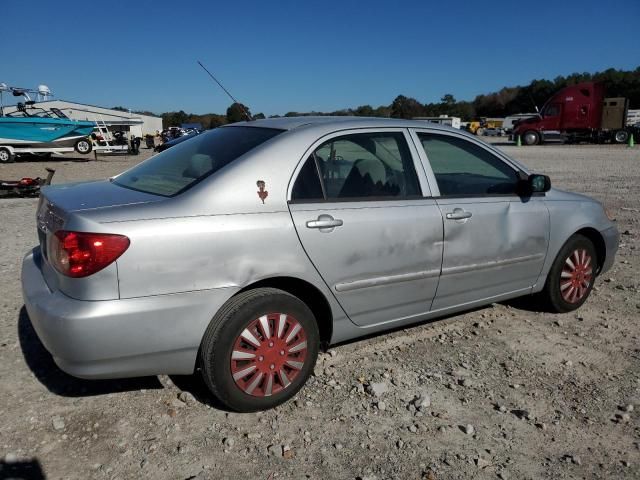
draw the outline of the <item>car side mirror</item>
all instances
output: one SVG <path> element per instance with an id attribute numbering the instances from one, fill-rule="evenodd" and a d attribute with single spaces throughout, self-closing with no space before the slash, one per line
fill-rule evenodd
<path id="1" fill-rule="evenodd" d="M 527 179 L 527 183 L 529 192 L 534 193 L 541 193 L 548 192 L 551 187 L 551 181 L 549 176 L 540 174 L 531 174 Z"/>

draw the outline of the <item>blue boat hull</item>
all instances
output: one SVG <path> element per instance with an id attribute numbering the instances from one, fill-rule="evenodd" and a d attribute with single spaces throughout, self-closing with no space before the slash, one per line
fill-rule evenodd
<path id="1" fill-rule="evenodd" d="M 27 117 L 0 117 L 0 145 L 23 146 L 45 146 L 54 145 L 60 147 L 71 146 L 79 139 L 90 135 L 94 128 L 94 123 L 85 121 L 77 121 L 66 119 Z"/>

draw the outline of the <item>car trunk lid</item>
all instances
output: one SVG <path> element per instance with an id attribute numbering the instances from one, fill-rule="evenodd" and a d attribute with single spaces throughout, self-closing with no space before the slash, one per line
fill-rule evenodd
<path id="1" fill-rule="evenodd" d="M 113 225 L 107 227 L 95 218 L 94 212 L 107 211 L 121 207 L 151 203 L 165 200 L 166 198 L 117 186 L 109 181 L 97 181 L 84 183 L 50 186 L 42 189 L 37 211 L 37 230 L 42 259 L 41 267 L 46 281 L 50 289 L 59 290 L 71 297 L 82 300 L 103 300 L 119 298 L 116 262 L 89 276 L 81 278 L 72 278 L 64 275 L 56 270 L 51 263 L 49 250 L 52 236 L 59 230 L 101 233 L 118 233 Z"/>
<path id="2" fill-rule="evenodd" d="M 48 186 L 43 189 L 43 194 L 47 199 L 49 203 L 54 205 L 60 210 L 71 212 L 93 209 L 161 201 L 167 198 L 160 196 L 138 191 L 120 186 L 108 180 L 97 181 Z"/>

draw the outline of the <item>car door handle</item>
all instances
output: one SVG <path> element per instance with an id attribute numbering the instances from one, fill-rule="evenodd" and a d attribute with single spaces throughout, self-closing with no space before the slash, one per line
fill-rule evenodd
<path id="1" fill-rule="evenodd" d="M 334 227 L 338 227 L 343 225 L 343 221 L 340 219 L 335 219 L 329 215 L 321 215 L 315 220 L 311 220 L 306 222 L 307 228 L 328 229 L 333 229 Z"/>
<path id="2" fill-rule="evenodd" d="M 471 217 L 472 217 L 472 213 L 459 208 L 455 208 L 454 211 L 446 214 L 446 218 L 452 220 L 458 220 L 467 219 Z"/>

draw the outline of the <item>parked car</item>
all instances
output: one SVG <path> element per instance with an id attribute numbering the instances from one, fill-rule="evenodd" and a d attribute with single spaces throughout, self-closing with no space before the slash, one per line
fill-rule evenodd
<path id="1" fill-rule="evenodd" d="M 272 408 L 295 395 L 311 373 L 320 347 L 525 295 L 536 294 L 543 306 L 557 312 L 570 312 L 585 303 L 599 274 L 611 268 L 618 245 L 618 231 L 600 203 L 588 197 L 551 188 L 549 177 L 534 172 L 468 133 L 424 122 L 350 117 L 307 117 L 270 119 L 238 123 L 211 130 L 155 156 L 109 180 L 44 187 L 36 216 L 40 245 L 26 255 L 21 269 L 25 307 L 40 338 L 62 370 L 82 378 L 107 378 L 163 374 L 191 374 L 199 368 L 209 389 L 227 406 L 240 412 Z"/>
<path id="2" fill-rule="evenodd" d="M 194 130 L 187 134 L 173 139 L 163 143 L 153 149 L 157 152 L 161 152 L 190 139 L 199 134 L 199 132 Z"/>

